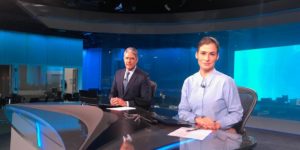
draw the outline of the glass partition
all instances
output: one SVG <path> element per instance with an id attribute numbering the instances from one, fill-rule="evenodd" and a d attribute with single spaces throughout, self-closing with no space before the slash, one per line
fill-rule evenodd
<path id="1" fill-rule="evenodd" d="M 4 103 L 16 103 L 23 102 L 24 99 L 19 99 L 19 95 L 25 98 L 25 102 L 32 100 L 34 101 L 45 100 L 46 94 L 45 92 L 60 91 L 62 94 L 67 93 L 71 94 L 78 92 L 78 88 L 81 80 L 81 76 L 78 76 L 78 71 L 82 66 L 82 54 L 83 50 L 82 43 L 82 39 L 78 38 L 74 38 L 57 36 L 53 36 L 45 34 L 37 34 L 26 32 L 20 32 L 8 30 L 0 30 L 0 62 L 1 66 L 0 70 L 1 72 L 0 81 L 0 97 Z M 76 71 L 65 72 L 66 68 L 71 69 Z M 66 86 L 68 84 L 71 86 Z"/>
<path id="2" fill-rule="evenodd" d="M 78 68 L 75 68 L 59 66 L 35 65 L 23 64 L 19 65 L 16 64 L 12 65 L 11 73 L 12 79 L 11 81 L 13 94 L 7 94 L 3 97 L 14 97 L 17 95 L 22 97 L 22 102 L 38 102 L 43 101 L 62 100 L 66 97 L 65 94 L 68 94 L 68 100 L 72 99 L 72 94 L 77 93 L 78 91 Z"/>

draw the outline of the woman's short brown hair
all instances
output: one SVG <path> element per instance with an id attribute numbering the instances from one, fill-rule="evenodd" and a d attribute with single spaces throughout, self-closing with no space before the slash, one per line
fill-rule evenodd
<path id="1" fill-rule="evenodd" d="M 202 38 L 198 43 L 198 47 L 196 48 L 200 49 L 198 48 L 202 46 L 202 45 L 214 43 L 215 44 L 217 48 L 217 53 L 219 50 L 219 42 L 217 41 L 218 40 L 213 37 L 209 36 L 206 36 Z"/>

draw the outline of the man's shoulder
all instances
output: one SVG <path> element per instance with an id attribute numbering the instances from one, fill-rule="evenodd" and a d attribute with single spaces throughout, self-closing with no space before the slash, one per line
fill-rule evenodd
<path id="1" fill-rule="evenodd" d="M 142 75 L 143 76 L 148 76 L 149 74 L 141 69 L 140 68 L 136 68 L 135 72 L 138 74 Z"/>
<path id="2" fill-rule="evenodd" d="M 116 71 L 116 74 L 123 72 L 127 71 L 126 70 L 125 68 L 121 69 L 120 69 Z"/>

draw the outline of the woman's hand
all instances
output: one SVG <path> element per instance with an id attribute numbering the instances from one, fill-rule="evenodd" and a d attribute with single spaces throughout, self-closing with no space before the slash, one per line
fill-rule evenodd
<path id="1" fill-rule="evenodd" d="M 220 127 L 220 123 L 216 121 L 213 121 L 211 118 L 207 117 L 196 117 L 195 120 L 196 126 L 198 126 L 200 128 L 214 130 L 218 130 Z"/>

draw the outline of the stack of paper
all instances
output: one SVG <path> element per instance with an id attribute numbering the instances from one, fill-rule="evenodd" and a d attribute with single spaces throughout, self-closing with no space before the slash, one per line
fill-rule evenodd
<path id="1" fill-rule="evenodd" d="M 200 129 L 194 130 L 194 128 L 188 127 L 182 127 L 168 134 L 169 136 L 173 136 L 185 138 L 191 138 L 195 139 L 202 140 L 209 135 L 212 131 L 213 130 L 208 130 Z"/>
<path id="2" fill-rule="evenodd" d="M 110 110 L 120 111 L 133 110 L 137 109 L 133 107 L 114 107 L 112 108 L 106 108 Z"/>

